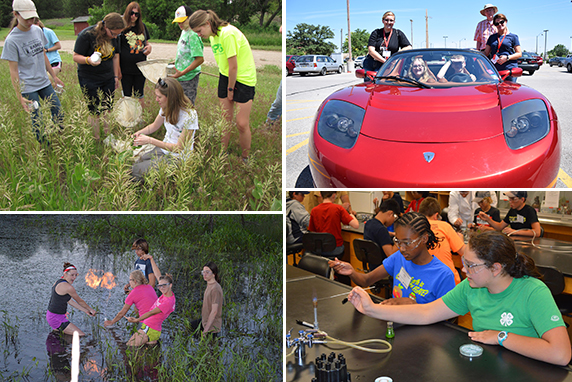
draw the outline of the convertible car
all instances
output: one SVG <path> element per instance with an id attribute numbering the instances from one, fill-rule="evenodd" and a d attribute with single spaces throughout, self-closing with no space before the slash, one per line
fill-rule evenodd
<path id="1" fill-rule="evenodd" d="M 555 187 L 560 163 L 559 126 L 557 116 L 549 101 L 541 94 L 529 87 L 506 80 L 506 76 L 519 77 L 523 70 L 518 68 L 499 73 L 488 59 L 479 52 L 459 49 L 419 49 L 402 51 L 392 56 L 378 72 L 356 71 L 356 77 L 365 79 L 363 83 L 339 90 L 329 96 L 319 107 L 310 137 L 309 148 L 310 171 L 315 186 L 321 188 L 421 187 L 447 188 L 510 187 L 524 188 Z"/>

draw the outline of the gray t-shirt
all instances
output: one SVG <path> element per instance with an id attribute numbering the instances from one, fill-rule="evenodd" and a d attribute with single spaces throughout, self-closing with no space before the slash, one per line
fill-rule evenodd
<path id="1" fill-rule="evenodd" d="M 18 70 L 22 93 L 28 93 L 37 91 L 50 85 L 50 81 L 46 71 L 44 48 L 47 41 L 43 32 L 38 26 L 32 25 L 31 29 L 25 33 L 16 27 L 12 30 L 6 38 L 1 58 L 5 60 L 18 62 Z"/>

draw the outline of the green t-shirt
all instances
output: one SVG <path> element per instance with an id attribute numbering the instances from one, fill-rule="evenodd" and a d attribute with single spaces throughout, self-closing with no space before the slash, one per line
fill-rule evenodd
<path id="1" fill-rule="evenodd" d="M 229 71 L 228 58 L 235 56 L 237 57 L 237 81 L 248 86 L 254 87 L 257 81 L 256 74 L 256 69 L 252 52 L 248 41 L 241 31 L 232 25 L 220 27 L 217 35 L 209 37 L 213 53 L 218 66 L 220 73 L 228 77 Z"/>
<path id="2" fill-rule="evenodd" d="M 181 32 L 177 47 L 177 53 L 175 63 L 176 70 L 183 71 L 195 60 L 196 57 L 203 57 L 203 52 L 204 46 L 202 40 L 195 32 L 190 29 Z M 199 65 L 197 68 L 178 78 L 179 81 L 190 81 L 201 71 L 201 67 Z"/>
<path id="3" fill-rule="evenodd" d="M 443 302 L 452 310 L 459 315 L 463 315 L 470 311 L 473 321 L 473 327 L 475 331 L 492 330 L 506 331 L 520 335 L 539 338 L 547 331 L 560 326 L 565 326 L 560 312 L 547 286 L 540 280 L 530 277 L 514 278 L 507 289 L 497 294 L 490 294 L 487 288 L 472 288 L 467 279 L 464 280 L 442 298 Z"/>

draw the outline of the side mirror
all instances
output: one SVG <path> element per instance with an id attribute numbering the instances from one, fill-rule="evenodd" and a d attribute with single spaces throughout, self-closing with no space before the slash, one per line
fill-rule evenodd
<path id="1" fill-rule="evenodd" d="M 518 68 L 513 68 L 508 70 L 504 70 L 499 72 L 503 81 L 509 76 L 516 77 L 521 77 L 523 73 L 523 72 L 522 68 L 516 67 Z"/>
<path id="2" fill-rule="evenodd" d="M 356 78 L 360 78 L 361 79 L 365 78 L 365 70 L 363 69 L 357 69 L 356 71 L 355 69 L 355 74 Z"/>
<path id="3" fill-rule="evenodd" d="M 358 69 L 354 71 L 357 78 L 367 78 L 372 81 L 373 81 L 378 72 L 374 71 L 367 71 L 366 73 L 365 69 Z"/>

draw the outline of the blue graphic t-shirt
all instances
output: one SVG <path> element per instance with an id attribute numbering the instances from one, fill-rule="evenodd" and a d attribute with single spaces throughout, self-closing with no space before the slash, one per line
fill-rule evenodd
<path id="1" fill-rule="evenodd" d="M 450 268 L 440 261 L 440 260 L 434 256 L 431 262 L 425 265 L 417 265 L 412 262 L 405 259 L 399 250 L 384 260 L 383 265 L 387 272 L 392 276 L 394 281 L 393 288 L 393 298 L 406 297 L 410 297 L 420 304 L 428 303 L 438 299 L 444 295 L 455 287 L 455 282 L 454 275 Z"/>

